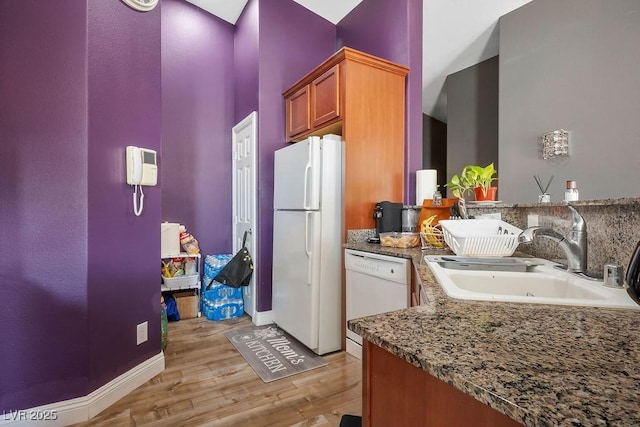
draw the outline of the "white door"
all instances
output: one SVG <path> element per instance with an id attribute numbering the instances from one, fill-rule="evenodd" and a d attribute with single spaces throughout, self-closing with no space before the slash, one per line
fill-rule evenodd
<path id="1" fill-rule="evenodd" d="M 316 349 L 318 345 L 319 321 L 319 311 L 320 307 L 319 298 L 319 241 L 321 213 L 316 211 L 274 211 L 274 230 L 272 307 L 274 321 L 280 327 L 311 349 Z"/>
<path id="2" fill-rule="evenodd" d="M 274 210 L 319 210 L 321 166 L 321 137 L 311 137 L 306 140 L 288 146 L 275 152 L 274 157 Z"/>
<path id="3" fill-rule="evenodd" d="M 257 142 L 257 114 L 255 111 L 233 127 L 232 132 L 233 154 L 232 179 L 232 196 L 233 200 L 232 215 L 233 222 L 232 231 L 233 253 L 235 254 L 242 246 L 243 235 L 247 232 L 246 245 L 254 261 L 254 271 L 249 286 L 243 288 L 243 298 L 245 312 L 254 319 L 256 314 L 257 294 L 256 286 L 258 279 L 259 272 L 255 265 L 258 258 L 257 243 L 257 192 L 256 188 L 257 160 L 256 152 Z"/>

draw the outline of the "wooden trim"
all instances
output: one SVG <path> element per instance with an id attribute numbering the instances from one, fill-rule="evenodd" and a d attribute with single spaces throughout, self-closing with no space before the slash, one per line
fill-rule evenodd
<path id="1" fill-rule="evenodd" d="M 403 65 L 378 57 L 350 48 L 347 47 L 343 48 L 345 54 L 345 59 L 360 63 L 404 77 L 408 75 L 409 68 Z"/>
<path id="2" fill-rule="evenodd" d="M 56 420 L 51 422 L 56 425 L 69 425 L 87 421 L 124 397 L 129 393 L 161 373 L 165 367 L 164 353 L 160 352 L 87 395 L 80 397 L 23 410 L 19 413 L 15 411 L 17 415 L 21 413 L 27 418 L 33 413 L 41 414 L 46 413 L 55 414 Z M 0 421 L 0 425 L 26 426 L 38 424 L 37 420 L 26 419 L 17 417 L 14 421 L 6 417 Z"/>
<path id="3" fill-rule="evenodd" d="M 344 60 L 352 61 L 402 76 L 406 76 L 409 71 L 408 67 L 347 47 L 343 47 L 332 56 L 299 80 L 282 94 L 286 98 L 290 96 L 302 87 L 310 84 L 313 80 Z"/>
<path id="4" fill-rule="evenodd" d="M 311 132 L 301 134 L 295 137 L 291 138 L 287 138 L 287 142 L 298 142 L 306 139 L 311 136 L 322 136 L 328 134 L 343 135 L 343 121 L 339 117 L 335 119 L 328 122 L 321 127 Z"/>
<path id="5" fill-rule="evenodd" d="M 369 352 L 372 345 L 369 341 L 363 339 L 362 352 L 362 427 L 371 427 L 371 404 L 370 400 L 371 394 L 371 388 L 370 390 L 372 368 L 370 364 L 370 357 Z"/>

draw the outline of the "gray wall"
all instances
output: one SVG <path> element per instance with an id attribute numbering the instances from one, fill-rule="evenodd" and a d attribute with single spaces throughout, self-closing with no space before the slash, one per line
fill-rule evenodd
<path id="1" fill-rule="evenodd" d="M 447 149 L 447 124 L 423 113 L 423 148 L 422 169 L 436 169 L 438 172 L 438 183 L 442 192 L 444 184 L 448 181 L 446 173 Z"/>
<path id="2" fill-rule="evenodd" d="M 532 176 L 539 173 L 546 180 L 553 174 L 555 179 L 550 189 L 553 201 L 562 201 L 566 179 L 577 180 L 581 199 L 632 197 L 640 195 L 640 148 L 640 20 L 640 0 L 562 0 L 536 0 L 500 18 L 499 170 L 501 199 L 510 202 L 534 202 L 539 192 Z M 544 133 L 561 128 L 570 131 L 571 157 L 543 160 L 540 154 L 540 138 Z"/>
<path id="3" fill-rule="evenodd" d="M 498 162 L 498 58 L 494 57 L 448 76 L 446 81 L 447 89 L 447 170 L 446 175 L 448 180 L 455 174 L 459 174 L 464 166 L 468 164 L 476 164 L 484 166 L 494 162 L 500 174 Z"/>

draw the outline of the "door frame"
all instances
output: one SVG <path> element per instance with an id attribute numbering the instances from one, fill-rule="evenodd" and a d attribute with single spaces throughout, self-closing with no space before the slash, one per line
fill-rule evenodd
<path id="1" fill-rule="evenodd" d="M 254 269 L 250 284 L 247 288 L 252 294 L 252 303 L 250 307 L 245 304 L 244 310 L 251 316 L 254 323 L 256 322 L 257 306 L 258 295 L 259 271 L 257 267 L 257 261 L 259 256 L 257 242 L 257 166 L 257 112 L 253 111 L 249 115 L 233 126 L 232 131 L 232 253 L 236 253 L 240 249 L 238 241 L 238 235 L 236 227 L 238 220 L 237 204 L 236 200 L 237 196 L 237 169 L 236 160 L 237 134 L 247 126 L 251 126 L 251 136 L 252 146 L 250 147 L 251 159 L 251 168 L 253 172 L 252 182 L 249 184 L 253 186 L 253 199 L 250 210 L 250 228 L 251 232 L 246 239 L 250 242 L 251 252 L 254 263 Z"/>

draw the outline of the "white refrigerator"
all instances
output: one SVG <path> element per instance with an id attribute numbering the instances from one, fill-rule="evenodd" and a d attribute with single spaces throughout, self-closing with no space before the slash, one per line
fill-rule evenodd
<path id="1" fill-rule="evenodd" d="M 275 151 L 274 188 L 273 265 L 272 278 L 272 309 L 275 323 L 317 354 L 324 354 L 341 349 L 341 263 L 343 224 L 342 212 L 343 188 L 343 144 L 339 136 L 327 135 L 323 137 L 312 137 Z"/>

